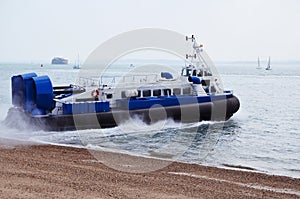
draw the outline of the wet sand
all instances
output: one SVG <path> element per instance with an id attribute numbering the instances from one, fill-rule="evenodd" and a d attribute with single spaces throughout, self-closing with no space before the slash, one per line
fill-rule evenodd
<path id="1" fill-rule="evenodd" d="M 282 176 L 275 176 L 252 172 L 223 169 L 198 165 L 164 161 L 146 158 L 130 156 L 116 153 L 102 152 L 92 153 L 85 149 L 47 145 L 29 145 L 21 143 L 14 144 L 1 141 L 0 146 L 0 198 L 300 198 L 300 179 L 296 179 Z M 154 169 L 164 166 L 164 168 Z"/>

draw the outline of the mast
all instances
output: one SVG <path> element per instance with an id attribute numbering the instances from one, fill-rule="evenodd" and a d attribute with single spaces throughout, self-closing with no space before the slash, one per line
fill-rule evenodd
<path id="1" fill-rule="evenodd" d="M 270 55 L 268 61 L 267 65 L 266 70 L 271 70 L 270 59 Z"/>
<path id="2" fill-rule="evenodd" d="M 73 69 L 80 69 L 80 65 L 79 56 L 79 52 L 77 55 L 77 62 L 75 59 L 75 65 L 74 63 Z"/>
<path id="3" fill-rule="evenodd" d="M 77 65 L 79 66 L 80 65 L 79 60 L 79 52 L 77 55 Z"/>
<path id="4" fill-rule="evenodd" d="M 258 64 L 257 69 L 261 69 L 260 61 L 259 56 L 257 62 L 258 60 Z"/>
<path id="5" fill-rule="evenodd" d="M 193 34 L 191 37 L 186 36 L 186 40 L 187 42 L 191 42 L 190 44 L 192 48 L 192 52 L 189 52 L 189 54 L 186 54 L 186 62 L 187 60 L 189 64 L 187 67 L 185 64 L 185 69 L 191 71 L 196 72 L 197 76 L 201 76 L 201 80 L 209 82 L 207 86 L 210 93 L 223 93 L 223 88 L 222 83 L 219 77 L 219 75 L 213 63 L 203 49 L 203 45 L 202 44 L 198 45 L 195 38 Z M 184 69 L 183 71 L 182 69 L 182 75 L 183 73 Z"/>

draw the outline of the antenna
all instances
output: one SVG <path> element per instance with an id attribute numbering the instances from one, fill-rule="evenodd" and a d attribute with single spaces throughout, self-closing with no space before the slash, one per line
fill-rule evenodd
<path id="1" fill-rule="evenodd" d="M 191 35 L 191 37 L 186 36 L 186 41 L 190 40 L 194 43 L 193 47 L 196 48 L 194 47 L 196 42 L 194 35 Z M 196 53 L 194 54 L 186 54 L 186 59 L 190 59 L 188 58 L 194 59 L 192 58 L 196 59 L 197 57 Z"/>
<path id="2" fill-rule="evenodd" d="M 196 54 L 192 55 L 186 54 L 186 59 L 193 58 L 195 58 L 196 60 L 197 55 Z"/>
<path id="3" fill-rule="evenodd" d="M 194 35 L 193 35 L 190 37 L 186 36 L 186 41 L 191 40 L 193 43 L 195 39 Z"/>

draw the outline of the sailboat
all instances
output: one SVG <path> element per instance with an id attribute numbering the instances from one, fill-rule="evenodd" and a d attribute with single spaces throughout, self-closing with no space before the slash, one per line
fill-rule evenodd
<path id="1" fill-rule="evenodd" d="M 256 70 L 257 69 L 261 69 L 260 60 L 258 56 L 258 61 L 257 59 L 258 63 Z"/>
<path id="2" fill-rule="evenodd" d="M 77 63 L 75 60 L 75 63 L 73 67 L 73 69 L 80 69 L 79 55 L 78 53 L 77 59 Z"/>
<path id="3" fill-rule="evenodd" d="M 265 70 L 271 70 L 270 60 L 270 56 L 268 60 L 267 67 L 266 66 Z"/>

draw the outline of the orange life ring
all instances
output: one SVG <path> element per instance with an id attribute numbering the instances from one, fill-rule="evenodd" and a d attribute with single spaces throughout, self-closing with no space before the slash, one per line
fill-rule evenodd
<path id="1" fill-rule="evenodd" d="M 91 94 L 92 97 L 97 98 L 98 97 L 100 93 L 98 89 L 96 89 L 92 91 Z"/>

